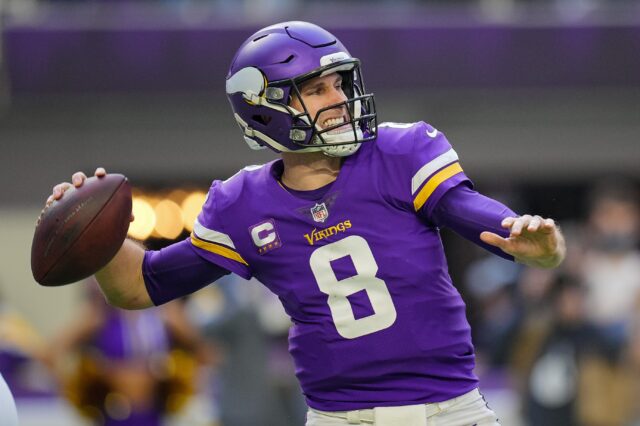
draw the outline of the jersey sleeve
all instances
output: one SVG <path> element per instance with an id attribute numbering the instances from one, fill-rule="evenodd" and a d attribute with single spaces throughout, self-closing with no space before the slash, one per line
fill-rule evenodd
<path id="1" fill-rule="evenodd" d="M 159 250 L 145 252 L 142 269 L 143 277 L 147 291 L 153 303 L 157 306 L 180 297 L 190 294 L 215 281 L 230 272 L 198 255 L 189 238 Z"/>
<path id="2" fill-rule="evenodd" d="M 189 239 L 198 254 L 207 260 L 246 279 L 250 279 L 252 275 L 248 264 L 238 250 L 231 236 L 226 230 L 225 222 L 234 216 L 231 212 L 225 211 L 224 207 L 229 203 L 222 188 L 223 182 L 215 180 L 210 189 L 202 209 L 194 224 L 194 228 Z"/>
<path id="3" fill-rule="evenodd" d="M 416 124 L 413 141 L 411 175 L 411 194 L 414 210 L 426 219 L 431 220 L 434 209 L 444 194 L 452 188 L 461 184 L 473 188 L 472 182 L 465 174 L 461 165 L 458 155 L 442 132 L 427 124 L 423 122 Z"/>
<path id="4" fill-rule="evenodd" d="M 508 217 L 517 217 L 516 213 L 498 201 L 485 196 L 463 185 L 458 185 L 445 193 L 433 212 L 432 220 L 439 227 L 448 227 L 466 239 L 495 254 L 513 262 L 514 258 L 497 247 L 484 243 L 480 238 L 480 234 L 485 231 L 493 232 L 505 238 L 509 237 L 510 231 L 501 226 L 502 220 Z"/>

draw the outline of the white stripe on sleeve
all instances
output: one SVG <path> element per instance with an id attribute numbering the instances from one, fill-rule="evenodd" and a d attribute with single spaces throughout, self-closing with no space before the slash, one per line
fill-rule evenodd
<path id="1" fill-rule="evenodd" d="M 193 231 L 196 236 L 200 239 L 215 243 L 224 245 L 231 248 L 236 249 L 230 237 L 226 234 L 209 229 L 205 227 L 196 219 Z"/>
<path id="2" fill-rule="evenodd" d="M 451 149 L 432 160 L 420 168 L 417 173 L 413 176 L 411 184 L 412 184 L 412 195 L 415 194 L 425 181 L 436 171 L 448 164 L 458 160 L 458 155 L 452 147 Z"/>

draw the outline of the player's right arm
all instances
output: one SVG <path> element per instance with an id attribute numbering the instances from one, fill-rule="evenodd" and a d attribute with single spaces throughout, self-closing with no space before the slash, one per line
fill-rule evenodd
<path id="1" fill-rule="evenodd" d="M 139 243 L 126 238 L 123 244 L 113 259 L 103 268 L 94 274 L 106 299 L 111 305 L 125 309 L 142 309 L 161 304 L 193 292 L 229 273 L 226 269 L 206 261 L 195 252 L 189 240 L 176 243 L 157 251 L 146 251 Z M 82 186 L 87 177 L 83 172 L 77 172 L 72 177 L 72 183 L 65 182 L 55 186 L 52 194 L 47 201 L 47 205 L 61 198 L 68 188 Z M 97 168 L 95 176 L 104 176 L 107 172 L 102 168 Z"/>
<path id="2" fill-rule="evenodd" d="M 114 306 L 125 309 L 141 309 L 155 306 L 146 288 L 142 272 L 142 267 L 145 251 L 139 244 L 129 239 L 125 239 L 124 243 L 115 256 L 107 265 L 94 275 L 108 303 Z"/>

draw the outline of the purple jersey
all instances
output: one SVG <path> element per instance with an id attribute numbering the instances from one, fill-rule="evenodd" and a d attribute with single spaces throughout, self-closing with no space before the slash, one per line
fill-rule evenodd
<path id="1" fill-rule="evenodd" d="M 245 278 L 255 277 L 280 298 L 293 323 L 289 333 L 290 351 L 296 363 L 296 372 L 310 407 L 331 411 L 443 401 L 477 388 L 470 328 L 465 316 L 465 304 L 451 282 L 439 233 L 430 216 L 442 195 L 449 189 L 468 180 L 462 170 L 455 152 L 442 133 L 421 122 L 412 124 L 381 124 L 376 142 L 363 144 L 358 152 L 346 158 L 337 178 L 320 199 L 312 200 L 296 197 L 279 184 L 282 161 L 246 168 L 224 182 L 214 181 L 202 211 L 196 222 L 191 241 L 202 257 Z"/>

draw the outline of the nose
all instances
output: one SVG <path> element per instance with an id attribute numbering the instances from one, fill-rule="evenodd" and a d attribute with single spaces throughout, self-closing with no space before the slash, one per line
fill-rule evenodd
<path id="1" fill-rule="evenodd" d="M 342 89 L 340 88 L 332 87 L 331 96 L 333 100 L 335 100 L 334 104 L 335 103 L 343 102 L 348 99 L 347 98 Z"/>
<path id="2" fill-rule="evenodd" d="M 347 100 L 347 98 L 343 91 L 340 88 L 332 87 L 326 99 L 327 107 L 333 105 L 337 104 L 341 104 Z M 336 109 L 345 110 L 345 104 L 334 107 Z"/>

